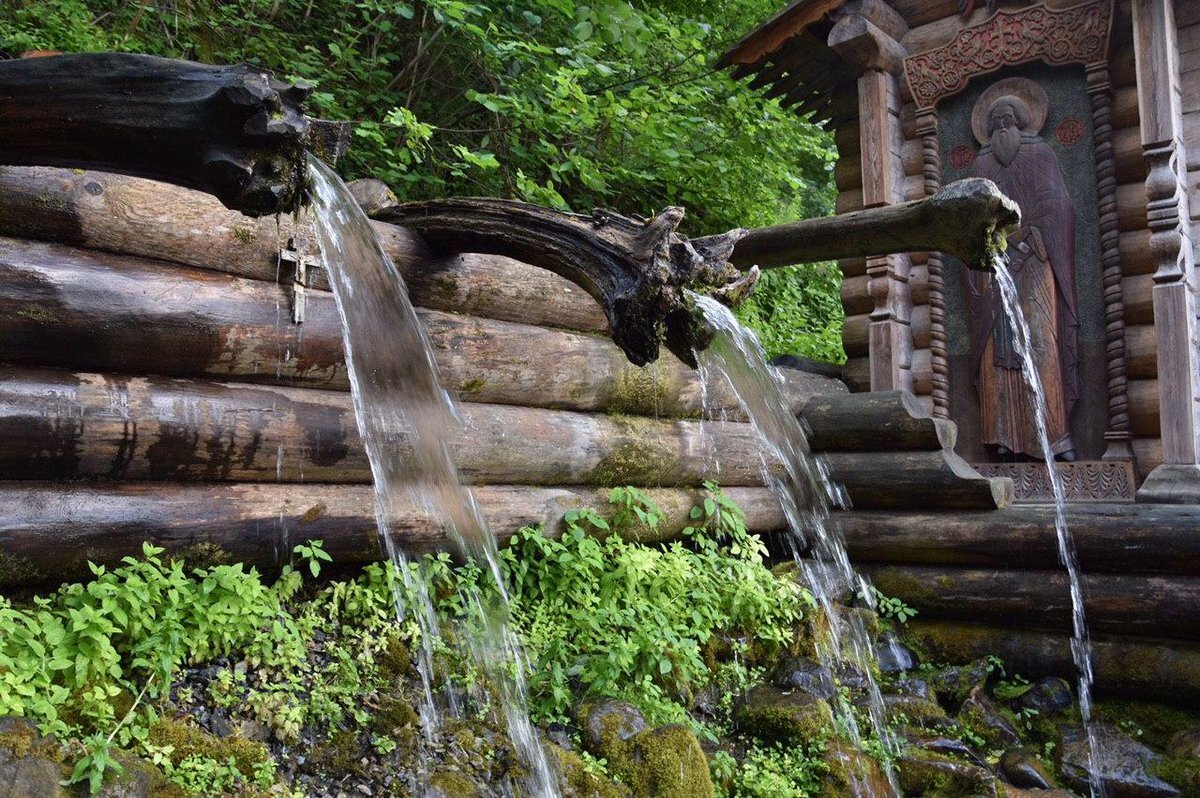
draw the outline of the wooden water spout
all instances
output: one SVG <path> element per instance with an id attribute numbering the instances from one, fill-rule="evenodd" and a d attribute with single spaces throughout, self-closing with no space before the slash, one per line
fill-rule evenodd
<path id="1" fill-rule="evenodd" d="M 730 260 L 743 270 L 754 265 L 769 268 L 807 262 L 910 252 L 933 251 L 950 253 L 974 268 L 988 269 L 992 252 L 1003 251 L 1005 235 L 1020 223 L 1019 208 L 989 180 L 972 178 L 951 183 L 933 196 L 925 199 L 822 218 L 804 220 L 749 230 L 737 243 Z"/>
<path id="2" fill-rule="evenodd" d="M 161 180 L 213 194 L 227 206 L 254 217 L 294 210 L 302 200 L 307 149 L 313 146 L 313 128 L 300 106 L 311 90 L 306 85 L 278 82 L 267 71 L 246 65 L 214 66 L 137 54 L 92 53 L 0 62 L 0 164 L 90 168 Z"/>

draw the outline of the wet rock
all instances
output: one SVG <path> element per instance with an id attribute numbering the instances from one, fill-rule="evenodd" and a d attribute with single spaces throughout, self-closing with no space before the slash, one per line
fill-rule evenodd
<path id="1" fill-rule="evenodd" d="M 166 780 L 158 770 L 148 763 L 125 752 L 116 752 L 115 757 L 122 768 L 122 772 L 107 777 L 105 783 L 98 794 L 98 798 L 149 798 L 155 790 L 166 785 Z"/>
<path id="2" fill-rule="evenodd" d="M 560 791 L 563 798 L 623 798 L 629 794 L 628 788 L 597 775 L 590 771 L 581 758 L 573 752 L 554 744 L 549 744 L 543 747 L 551 763 L 558 765 L 555 769 L 560 775 Z"/>
<path id="3" fill-rule="evenodd" d="M 1011 723 L 985 693 L 983 686 L 976 686 L 962 704 L 957 717 L 960 724 L 977 732 L 986 739 L 990 748 L 1000 749 L 1010 747 L 1019 747 L 1022 741 L 1020 735 Z"/>
<path id="4" fill-rule="evenodd" d="M 1109 798 L 1174 798 L 1182 794 L 1179 789 L 1154 775 L 1152 770 L 1163 761 L 1161 756 L 1107 724 L 1096 724 L 1094 728 L 1099 747 L 1099 763 L 1095 768 Z M 1072 727 L 1064 730 L 1061 752 L 1061 772 L 1069 787 L 1086 793 L 1092 768 L 1088 738 L 1082 729 Z"/>
<path id="5" fill-rule="evenodd" d="M 942 707 L 934 701 L 916 696 L 896 695 L 883 695 L 885 711 L 889 722 L 907 728 L 937 728 L 946 724 L 950 719 Z"/>
<path id="6" fill-rule="evenodd" d="M 753 689 L 734 717 L 742 730 L 762 740 L 787 745 L 822 739 L 828 736 L 833 726 L 833 715 L 829 704 L 807 692 L 799 690 L 786 692 L 771 686 L 762 685 Z"/>
<path id="7" fill-rule="evenodd" d="M 569 751 L 573 749 L 572 732 L 572 727 L 562 723 L 551 723 L 545 727 L 546 738 L 551 742 L 560 747 Z"/>
<path id="8" fill-rule="evenodd" d="M 1004 753 L 999 762 L 999 773 L 1003 780 L 1016 787 L 1048 790 L 1056 786 L 1052 776 L 1041 762 L 1029 752 L 1021 749 L 1010 749 Z"/>
<path id="9" fill-rule="evenodd" d="M 776 686 L 784 690 L 801 690 L 819 699 L 830 700 L 836 695 L 836 688 L 831 673 L 817 662 L 804 657 L 793 657 L 783 660 L 774 671 L 773 682 Z"/>
<path id="10" fill-rule="evenodd" d="M 1063 789 L 1055 789 L 1047 790 L 1019 788 L 1010 785 L 1005 788 L 1003 798 L 1080 798 L 1075 792 Z"/>
<path id="11" fill-rule="evenodd" d="M 839 683 L 844 686 L 853 691 L 865 691 L 869 689 L 870 685 L 870 680 L 867 674 L 863 670 L 852 664 L 847 662 L 842 664 L 837 673 Z"/>
<path id="12" fill-rule="evenodd" d="M 932 753 L 961 759 L 981 767 L 987 767 L 985 760 L 964 742 L 956 738 L 937 735 L 931 736 L 922 735 L 918 732 L 909 731 L 904 734 L 910 746 Z"/>
<path id="13" fill-rule="evenodd" d="M 839 744 L 830 746 L 823 758 L 827 770 L 821 777 L 822 788 L 820 796 L 884 796 L 893 794 L 893 790 L 878 763 L 861 752 Z"/>
<path id="14" fill-rule="evenodd" d="M 0 749 L 0 798 L 65 798 L 70 794 L 59 784 L 67 775 L 66 769 L 55 761 L 33 756 L 16 756 L 4 749 Z"/>
<path id="15" fill-rule="evenodd" d="M 1170 740 L 1167 746 L 1167 752 L 1171 757 L 1200 760 L 1200 727 L 1195 727 L 1177 732 Z"/>
<path id="16" fill-rule="evenodd" d="M 989 675 L 988 666 L 985 660 L 981 659 L 965 665 L 947 667 L 937 672 L 930 681 L 939 701 L 945 706 L 951 708 L 958 708 L 975 688 L 985 684 Z"/>
<path id="17" fill-rule="evenodd" d="M 597 702 L 584 704 L 580 711 L 584 747 L 598 756 L 606 756 L 608 750 L 642 732 L 649 727 L 639 710 L 628 703 L 611 699 L 605 699 Z"/>
<path id="18" fill-rule="evenodd" d="M 1036 710 L 1040 717 L 1050 717 L 1070 709 L 1074 703 L 1074 695 L 1068 682 L 1062 678 L 1051 676 L 1046 676 L 1034 682 L 1029 690 L 1010 702 L 1016 710 Z"/>
<path id="19" fill-rule="evenodd" d="M 892 690 L 897 694 L 911 696 L 924 699 L 935 700 L 935 694 L 928 682 L 922 679 L 907 677 L 895 681 L 892 685 Z"/>
<path id="20" fill-rule="evenodd" d="M 940 757 L 925 757 L 911 754 L 898 758 L 896 768 L 901 789 L 905 795 L 949 797 L 960 798 L 993 798 L 997 797 L 996 778 L 985 768 L 971 764 L 951 761 Z"/>
<path id="21" fill-rule="evenodd" d="M 876 645 L 876 651 L 878 659 L 878 665 L 881 672 L 887 674 L 903 672 L 915 668 L 919 662 L 916 655 L 906 646 L 902 643 L 897 633 L 891 629 L 881 635 Z"/>

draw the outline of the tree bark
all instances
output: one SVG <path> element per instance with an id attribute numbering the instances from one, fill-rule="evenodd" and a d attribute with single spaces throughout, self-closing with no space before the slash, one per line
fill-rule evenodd
<path id="1" fill-rule="evenodd" d="M 1053 570 L 1060 568 L 1052 506 L 1016 505 L 994 512 L 860 512 L 855 510 L 837 515 L 852 558 L 857 562 L 922 565 L 953 565 L 983 568 Z M 1067 506 L 1067 520 L 1078 554 L 1081 569 L 1086 572 L 1200 575 L 1200 508 L 1192 506 L 1160 506 L 1133 504 L 1075 504 Z"/>
<path id="2" fill-rule="evenodd" d="M 294 210 L 303 194 L 309 124 L 300 107 L 311 89 L 274 80 L 269 72 L 246 65 L 220 67 L 143 55 L 112 53 L 92 53 L 0 61 L 0 163 L 102 169 L 166 181 L 212 193 L 228 207 L 256 216 Z"/>
<path id="3" fill-rule="evenodd" d="M 706 347 L 711 337 L 697 318 L 686 290 L 728 290 L 741 276 L 727 261 L 741 230 L 690 242 L 675 232 L 683 217 L 683 208 L 668 208 L 651 220 L 642 221 L 599 210 L 588 216 L 563 213 L 531 204 L 500 200 L 466 198 L 420 203 L 408 203 L 383 209 L 377 218 L 417 230 L 436 253 L 443 255 L 473 252 L 504 255 L 553 271 L 584 289 L 604 308 L 613 340 L 635 365 L 644 365 L 658 358 L 660 340 L 681 360 L 695 367 L 694 351 Z"/>
<path id="4" fill-rule="evenodd" d="M 989 254 L 1008 229 L 1019 222 L 1019 209 L 989 181 L 968 178 L 951 184 L 932 197 L 899 204 L 749 230 L 735 246 L 731 260 L 734 265 L 745 268 L 755 265 L 765 268 L 808 262 L 921 251 L 936 251 L 954 254 L 973 267 L 990 268 Z"/>
<path id="5" fill-rule="evenodd" d="M 144 540 L 166 548 L 169 555 L 211 559 L 214 555 L 269 568 L 288 563 L 292 546 L 319 538 L 340 566 L 380 560 L 371 489 L 366 486 L 320 485 L 123 483 L 102 485 L 25 482 L 0 484 L 0 589 L 88 578 L 87 560 L 113 567 L 125 556 L 139 556 Z M 544 524 L 547 534 L 558 535 L 563 514 L 586 506 L 606 510 L 608 490 L 498 486 L 473 489 L 491 531 L 502 540 L 524 526 Z M 446 532 L 415 504 L 391 519 L 397 544 L 414 553 L 448 548 Z M 666 514 L 657 534 L 645 529 L 633 530 L 640 539 L 665 540 L 674 537 L 688 522 L 689 509 L 704 498 L 702 490 L 647 490 L 648 495 Z M 745 510 L 748 528 L 757 533 L 777 529 L 787 524 L 778 504 L 766 488 L 732 488 L 724 492 Z"/>
<path id="6" fill-rule="evenodd" d="M 286 290 L 264 281 L 45 244 L 0 238 L 0 362 L 119 373 L 227 379 L 244 382 L 296 385 L 348 391 L 340 322 L 332 295 L 321 291 L 307 291 L 305 323 L 291 324 Z M 605 338 L 421 309 L 418 313 L 429 332 L 444 384 L 468 401 L 666 416 L 696 416 L 701 408 L 699 375 L 668 353 L 652 366 L 636 368 Z M 787 369 L 783 375 L 795 410 L 816 393 L 846 391 L 838 381 Z M 710 391 L 710 406 L 740 416 L 736 399 L 723 384 Z"/>
<path id="7" fill-rule="evenodd" d="M 1200 647 L 1182 642 L 1109 637 L 1092 639 L 1093 664 L 1097 691 L 1101 696 L 1120 696 L 1163 701 L 1172 705 L 1200 706 Z M 932 662 L 966 662 L 990 655 L 1001 656 L 1007 668 L 1032 680 L 1050 673 L 1070 679 L 1078 672 L 1071 655 L 1071 636 L 1001 627 L 916 619 L 908 622 L 906 631 L 919 641 Z"/>
<path id="8" fill-rule="evenodd" d="M 922 620 L 968 621 L 1028 629 L 1046 629 L 1069 633 L 1072 629 L 1072 601 L 1065 571 L 1028 571 L 873 565 L 862 569 L 882 593 L 900 598 L 919 611 Z M 1200 605 L 1200 578 L 1175 576 L 1086 574 L 1083 578 L 1087 622 L 1091 632 L 1200 640 L 1200 626 L 1194 622 L 1193 611 Z"/>

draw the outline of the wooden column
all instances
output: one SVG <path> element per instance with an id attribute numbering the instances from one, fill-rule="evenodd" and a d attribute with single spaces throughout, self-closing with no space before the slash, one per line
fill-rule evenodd
<path id="1" fill-rule="evenodd" d="M 900 120 L 900 83 L 897 76 L 903 65 L 904 50 L 898 41 L 908 29 L 902 18 L 883 0 L 858 0 L 849 4 L 829 35 L 829 46 L 861 72 L 858 82 L 861 167 L 864 209 L 904 202 L 903 137 Z M 869 329 L 870 390 L 913 390 L 911 313 L 913 304 L 909 284 L 911 261 L 908 255 L 898 254 L 866 259 L 868 292 L 873 301 Z"/>
<path id="2" fill-rule="evenodd" d="M 1198 369 L 1195 258 L 1187 224 L 1186 201 L 1186 156 L 1184 152 L 1178 55 L 1174 18 L 1174 0 L 1133 0 L 1132 7 L 1142 145 L 1147 164 L 1147 219 L 1151 234 L 1151 248 L 1155 262 L 1153 301 L 1158 354 L 1160 425 L 1163 448 L 1163 464 L 1151 472 L 1139 493 L 1139 501 L 1200 502 L 1200 415 L 1198 411 Z"/>

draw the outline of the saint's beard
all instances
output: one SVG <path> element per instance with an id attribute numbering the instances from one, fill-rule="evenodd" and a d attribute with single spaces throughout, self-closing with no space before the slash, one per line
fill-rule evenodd
<path id="1" fill-rule="evenodd" d="M 1019 128 L 1013 127 L 999 128 L 993 132 L 991 139 L 991 145 L 993 153 L 998 161 L 1004 166 L 1010 165 L 1018 153 L 1021 143 L 1021 132 Z"/>

